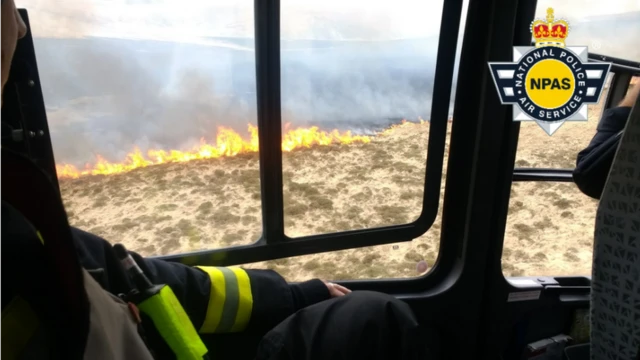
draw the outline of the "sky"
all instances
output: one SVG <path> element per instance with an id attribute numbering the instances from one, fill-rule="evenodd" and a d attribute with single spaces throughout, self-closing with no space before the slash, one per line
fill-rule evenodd
<path id="1" fill-rule="evenodd" d="M 253 37 L 253 0 L 17 0 L 18 6 L 27 8 L 33 21 L 33 32 L 36 37 L 61 37 L 65 38 L 95 36 L 100 37 L 163 40 L 194 43 L 211 42 L 210 37 Z M 391 1 L 348 0 L 281 0 L 281 34 L 283 39 L 356 40 L 383 40 L 432 36 L 438 33 L 443 1 L 395 0 Z M 537 18 L 545 17 L 547 7 L 555 7 L 557 16 L 573 21 L 579 21 L 590 16 L 614 14 L 640 10 L 640 0 L 540 0 L 538 4 Z M 594 29 L 594 33 L 602 34 L 601 29 Z"/>

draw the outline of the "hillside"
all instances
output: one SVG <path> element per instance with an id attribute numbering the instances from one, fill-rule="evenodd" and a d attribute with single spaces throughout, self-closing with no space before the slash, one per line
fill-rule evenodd
<path id="1" fill-rule="evenodd" d="M 152 166 L 116 175 L 92 176 L 61 180 L 60 184 L 72 224 L 100 235 L 114 242 L 120 242 L 144 255 L 158 255 L 247 244 L 258 239 L 261 225 L 258 160 L 256 153 L 231 157 Z M 415 219 L 420 211 L 429 124 L 406 123 L 386 131 L 365 144 L 321 146 L 284 153 L 285 226 L 287 235 L 293 236 L 403 223 Z M 515 183 L 512 190 L 503 261 L 505 275 L 589 274 L 591 265 L 592 239 L 596 202 L 581 194 L 572 183 Z M 411 242 L 296 257 L 245 266 L 274 268 L 290 280 L 300 280 L 313 276 L 334 279 L 417 276 L 416 263 L 424 258 L 431 268 L 437 256 L 440 233 L 440 207 L 437 221 L 427 233 Z M 565 123 L 551 138 L 534 123 L 522 123 L 517 166 L 572 168 L 576 153 L 586 145 L 594 132 L 599 114 L 597 107 L 591 107 L 589 123 Z"/>

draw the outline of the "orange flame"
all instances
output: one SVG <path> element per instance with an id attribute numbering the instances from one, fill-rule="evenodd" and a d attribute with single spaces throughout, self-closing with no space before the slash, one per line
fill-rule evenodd
<path id="1" fill-rule="evenodd" d="M 74 166 L 69 164 L 56 165 L 58 178 L 76 178 L 89 175 L 106 175 L 122 173 L 143 167 L 167 163 L 185 162 L 198 159 L 206 159 L 235 156 L 244 153 L 254 153 L 258 151 L 258 132 L 257 127 L 250 124 L 248 128 L 251 140 L 246 140 L 232 129 L 219 127 L 215 145 L 206 143 L 204 139 L 200 139 L 200 145 L 189 151 L 169 150 L 170 151 L 150 149 L 145 156 L 138 147 L 131 151 L 121 163 L 111 163 L 100 155 L 96 155 L 96 162 L 93 166 L 87 165 L 84 170 L 80 170 Z M 317 145 L 324 146 L 334 144 L 369 143 L 372 139 L 368 136 L 352 135 L 350 131 L 340 133 L 337 129 L 330 132 L 321 131 L 316 126 L 309 128 L 302 128 L 286 131 L 282 140 L 282 150 L 286 152 L 301 148 L 307 148 Z"/>

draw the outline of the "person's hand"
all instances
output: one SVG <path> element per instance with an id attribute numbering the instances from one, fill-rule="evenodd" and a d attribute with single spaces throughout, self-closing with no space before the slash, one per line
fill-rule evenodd
<path id="1" fill-rule="evenodd" d="M 635 103 L 637 98 L 638 98 L 640 91 L 640 82 L 638 82 L 630 89 L 629 89 L 625 97 L 618 106 L 632 107 Z"/>
<path id="2" fill-rule="evenodd" d="M 327 287 L 332 298 L 343 296 L 351 292 L 351 290 L 343 286 L 333 283 L 322 280 L 323 282 Z"/>

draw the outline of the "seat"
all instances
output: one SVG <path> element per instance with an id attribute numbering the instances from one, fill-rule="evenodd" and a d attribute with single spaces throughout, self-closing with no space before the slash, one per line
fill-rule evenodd
<path id="1" fill-rule="evenodd" d="M 590 355 L 591 360 L 629 360 L 638 359 L 640 348 L 640 96 L 632 110 L 614 160 L 598 206 L 596 219 L 593 258 L 591 308 L 591 332 Z"/>
<path id="2" fill-rule="evenodd" d="M 71 230 L 58 192 L 46 174 L 30 159 L 25 156 L 0 147 L 0 216 L 3 216 L 0 229 L 0 293 L 4 299 L 17 295 L 27 301 L 40 320 L 53 336 L 56 354 L 75 355 L 67 358 L 81 358 L 86 341 L 89 327 L 89 304 L 84 287 L 82 273 L 71 236 Z M 23 234 L 32 226 L 39 232 L 41 241 L 25 241 L 24 236 L 11 236 Z"/>

